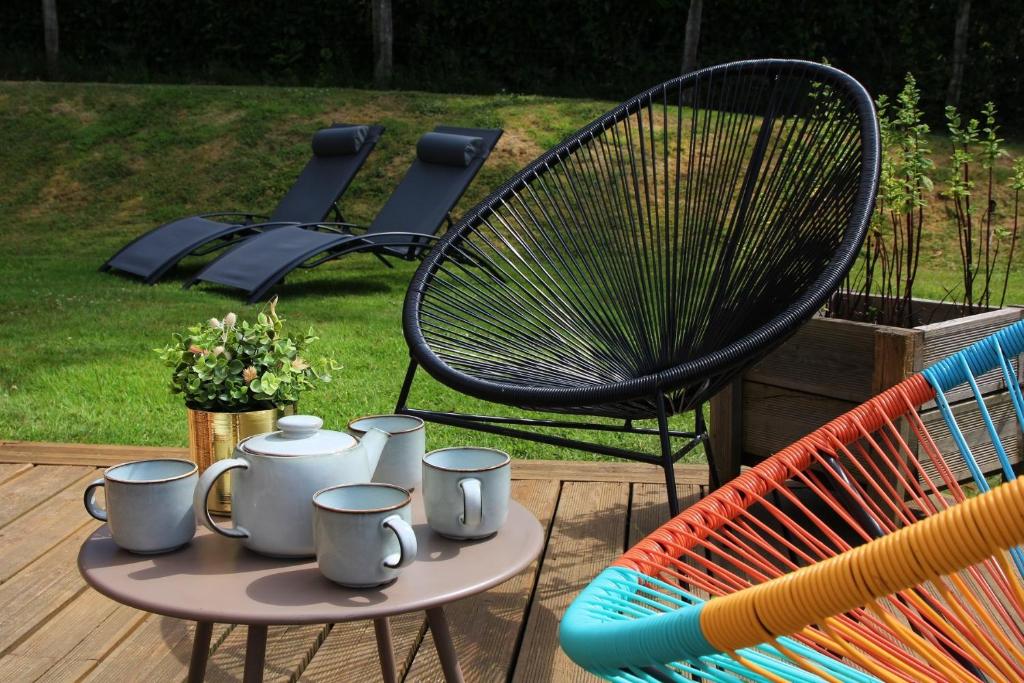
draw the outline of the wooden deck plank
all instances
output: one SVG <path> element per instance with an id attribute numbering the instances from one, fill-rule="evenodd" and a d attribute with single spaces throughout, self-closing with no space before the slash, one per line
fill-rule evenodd
<path id="1" fill-rule="evenodd" d="M 86 475 L 57 493 L 48 500 L 34 508 L 0 529 L 0 548 L 18 548 L 17 552 L 0 552 L 0 584 L 4 583 L 16 573 L 83 526 L 93 520 L 84 509 L 82 497 L 85 486 L 96 477 L 95 471 L 89 471 Z"/>
<path id="2" fill-rule="evenodd" d="M 373 622 L 363 621 L 335 625 L 300 676 L 299 680 L 313 683 L 345 681 L 374 682 L 383 680 L 378 657 Z M 399 669 L 398 673 L 400 681 L 422 637 L 426 625 L 423 613 L 410 613 L 390 619 L 391 632 L 396 664 Z"/>
<path id="3" fill-rule="evenodd" d="M 188 458 L 188 449 L 168 447 L 140 447 L 130 446 L 7 441 L 0 443 L 0 463 L 105 467 L 130 460 L 154 458 Z M 662 471 L 657 466 L 627 462 L 559 461 L 553 460 L 513 460 L 513 479 L 538 479 L 568 481 L 597 481 L 658 483 L 664 481 Z M 704 484 L 707 480 L 707 467 L 701 464 L 677 464 L 676 469 L 677 481 L 681 484 Z"/>
<path id="4" fill-rule="evenodd" d="M 5 441 L 0 444 L 0 462 L 64 465 L 80 465 L 94 467 L 106 467 L 123 462 L 142 459 L 187 457 L 187 449 L 175 447 L 145 447 L 133 446 L 38 442 Z"/>
<path id="5" fill-rule="evenodd" d="M 38 630 L 17 646 L 12 653 L 0 659 L 0 681 L 76 681 L 85 675 L 123 639 L 147 617 L 146 613 L 119 604 L 92 590 L 87 590 L 51 618 Z"/>
<path id="6" fill-rule="evenodd" d="M 33 465 L 29 463 L 0 463 L 0 484 L 3 484 L 10 480 L 31 469 L 32 469 Z"/>
<path id="7" fill-rule="evenodd" d="M 540 578 L 526 625 L 525 633 L 516 664 L 513 680 L 528 683 L 539 681 L 591 681 L 595 678 L 571 662 L 558 646 L 558 622 L 568 605 L 581 588 L 622 552 L 626 535 L 626 516 L 630 484 L 603 482 L 586 483 L 568 482 L 563 485 L 548 545 L 543 558 Z"/>
<path id="8" fill-rule="evenodd" d="M 34 467 L 30 470 L 0 486 L 0 527 L 2 527 L 90 473 L 94 472 L 94 468 L 83 466 L 59 466 L 55 467 Z"/>
<path id="9" fill-rule="evenodd" d="M 8 581 L 0 585 L 0 655 L 7 654 L 10 648 L 39 627 L 80 593 L 86 586 L 78 571 L 76 559 L 80 545 L 99 525 L 98 521 L 87 524 L 16 574 Z"/>
<path id="10" fill-rule="evenodd" d="M 187 674 L 195 625 L 193 622 L 156 615 L 148 615 L 141 624 L 89 673 L 84 681 L 182 681 Z M 214 627 L 211 647 L 215 647 L 233 627 L 219 624 Z M 209 677 L 214 674 L 213 667 L 208 666 L 207 673 Z"/>
<path id="11" fill-rule="evenodd" d="M 670 516 L 664 485 L 638 483 L 633 485 L 632 491 L 628 543 L 630 547 L 669 520 Z M 694 485 L 681 485 L 677 487 L 681 511 L 698 501 L 702 494 L 702 487 Z"/>
<path id="12" fill-rule="evenodd" d="M 271 626 L 268 630 L 268 638 L 264 671 L 264 682 L 292 682 L 306 666 L 327 635 L 329 627 L 325 625 L 302 626 Z M 216 649 L 209 660 L 206 681 L 210 683 L 229 683 L 243 678 L 246 649 L 247 627 L 235 627 Z"/>
<path id="13" fill-rule="evenodd" d="M 506 680 L 514 662 L 515 648 L 537 577 L 538 562 L 534 561 L 523 573 L 483 594 L 464 599 L 445 608 L 452 636 L 466 680 L 484 683 Z M 552 480 L 525 480 L 513 482 L 512 496 L 533 513 L 547 531 L 552 520 L 559 491 L 559 482 Z M 443 674 L 431 634 L 428 630 L 410 668 L 407 681 L 443 681 Z"/>
<path id="14" fill-rule="evenodd" d="M 640 463 L 621 462 L 567 461 L 543 460 L 513 460 L 513 479 L 554 479 L 562 481 L 623 482 L 664 483 L 664 473 L 659 467 Z M 678 484 L 706 484 L 708 477 L 707 466 L 695 464 L 677 464 L 675 470 Z"/>

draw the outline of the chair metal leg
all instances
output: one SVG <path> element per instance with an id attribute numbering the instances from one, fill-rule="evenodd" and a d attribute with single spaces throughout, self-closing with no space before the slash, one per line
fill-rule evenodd
<path id="1" fill-rule="evenodd" d="M 208 660 L 213 627 L 213 622 L 197 622 L 196 625 L 190 662 L 187 679 L 188 683 L 200 683 L 204 680 Z"/>
<path id="2" fill-rule="evenodd" d="M 720 463 L 716 462 L 712 448 L 711 440 L 703 414 L 703 404 L 694 409 L 695 428 L 695 432 L 704 435 L 703 446 L 708 467 L 709 490 L 714 491 L 724 483 L 723 478 L 723 474 L 720 468 Z M 735 472 L 727 472 L 727 480 L 730 480 L 739 474 L 738 467 Z"/>
<path id="3" fill-rule="evenodd" d="M 670 516 L 675 517 L 679 512 L 679 503 L 674 471 L 674 462 L 664 395 L 659 393 L 657 397 L 658 422 L 661 450 L 661 465 L 664 469 Z"/>
<path id="4" fill-rule="evenodd" d="M 262 683 L 263 678 L 268 627 L 264 625 L 248 625 L 247 630 L 247 640 L 243 679 L 243 683 Z"/>
<path id="5" fill-rule="evenodd" d="M 464 679 L 458 661 L 454 646 L 450 636 L 447 620 L 442 607 L 435 607 L 426 611 L 428 623 L 433 636 L 436 649 L 438 653 L 446 683 L 463 683 Z"/>
<path id="6" fill-rule="evenodd" d="M 416 360 L 411 358 L 396 405 L 395 414 L 401 414 L 407 406 L 407 402 L 418 364 Z"/>

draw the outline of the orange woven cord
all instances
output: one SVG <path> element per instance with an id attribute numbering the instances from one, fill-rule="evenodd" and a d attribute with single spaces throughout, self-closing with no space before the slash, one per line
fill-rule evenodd
<path id="1" fill-rule="evenodd" d="M 856 417 L 863 428 L 874 431 L 901 415 L 934 398 L 934 392 L 923 376 L 915 375 L 823 426 L 745 472 L 735 479 L 712 492 L 637 544 L 614 562 L 613 566 L 627 567 L 652 576 L 660 572 L 670 558 L 661 551 L 660 543 L 651 539 L 655 536 L 688 538 L 685 544 L 677 539 L 672 545 L 692 547 L 699 543 L 699 538 L 687 534 L 686 525 L 694 518 L 722 518 L 712 512 L 717 509 L 735 509 L 736 505 L 746 507 L 760 499 L 760 494 L 769 490 L 771 483 L 780 484 L 793 473 L 806 469 L 814 460 L 818 450 L 833 442 L 847 443 L 859 437 L 859 429 L 851 418 Z"/>
<path id="2" fill-rule="evenodd" d="M 701 614 L 702 631 L 709 642 L 722 651 L 732 651 L 765 642 L 765 630 L 773 637 L 794 634 L 809 625 L 866 604 L 882 597 L 979 563 L 1003 549 L 1024 542 L 1024 480 L 1014 480 L 996 489 L 847 552 L 739 592 L 712 600 L 705 605 Z M 941 557 L 926 551 L 950 539 L 956 542 L 944 544 L 948 553 Z M 750 622 L 758 623 L 756 628 L 749 627 Z"/>

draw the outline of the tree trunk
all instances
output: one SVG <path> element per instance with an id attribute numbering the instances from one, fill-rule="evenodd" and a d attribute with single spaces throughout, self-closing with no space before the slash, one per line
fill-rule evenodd
<path id="1" fill-rule="evenodd" d="M 393 30 L 391 4 L 391 0 L 371 0 L 374 62 L 374 86 L 379 89 L 385 89 L 391 85 L 393 70 Z"/>
<path id="2" fill-rule="evenodd" d="M 951 74 L 946 97 L 946 105 L 957 106 L 959 102 L 965 61 L 966 57 L 969 24 L 970 0 L 959 0 L 955 27 Z"/>
<path id="3" fill-rule="evenodd" d="M 59 78 L 59 30 L 56 0 L 42 0 L 42 7 L 44 30 L 44 38 L 47 72 L 48 77 L 52 80 Z"/>
<path id="4" fill-rule="evenodd" d="M 699 41 L 703 0 L 691 0 L 688 12 L 685 30 L 683 56 L 681 74 L 685 74 L 694 70 L 696 66 L 696 60 Z"/>

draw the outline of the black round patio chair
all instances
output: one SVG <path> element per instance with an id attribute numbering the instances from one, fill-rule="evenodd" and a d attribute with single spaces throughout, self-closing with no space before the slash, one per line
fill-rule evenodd
<path id="1" fill-rule="evenodd" d="M 819 310 L 850 269 L 863 240 L 875 200 L 879 171 L 879 136 L 873 104 L 861 84 L 834 68 L 798 60 L 755 60 L 707 68 L 660 84 L 609 111 L 541 156 L 466 214 L 425 257 L 406 295 L 403 324 L 412 359 L 396 409 L 425 419 L 656 464 L 664 468 L 672 515 L 678 511 L 672 463 L 701 442 L 711 463 L 702 404 Z M 406 404 L 418 365 L 442 383 L 471 396 L 528 410 L 615 418 L 618 422 L 492 417 L 417 409 Z M 543 427 L 594 429 L 659 435 L 658 453 L 635 451 L 538 432 Z M 671 431 L 667 417 L 691 409 L 696 419 L 694 432 Z M 657 419 L 657 429 L 634 425 L 642 419 Z M 688 439 L 677 451 L 670 437 Z"/>

